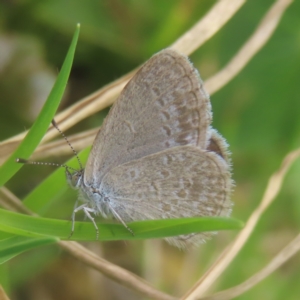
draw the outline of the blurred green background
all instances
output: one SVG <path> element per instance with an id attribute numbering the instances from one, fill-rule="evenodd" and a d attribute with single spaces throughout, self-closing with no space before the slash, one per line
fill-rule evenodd
<path id="1" fill-rule="evenodd" d="M 65 56 L 77 23 L 81 22 L 81 32 L 74 63 L 67 91 L 61 106 L 61 110 L 131 70 L 148 59 L 154 53 L 168 46 L 184 33 L 212 7 L 215 1 L 179 0 L 174 1 L 144 0 L 123 0 L 49 1 L 7 0 L 0 3 L 0 139 L 4 140 L 23 131 L 31 126 L 50 90 Z M 234 204 L 233 217 L 245 220 L 259 203 L 270 175 L 279 167 L 284 155 L 300 146 L 300 1 L 295 1 L 285 13 L 276 31 L 267 44 L 229 84 L 211 97 L 214 115 L 213 126 L 227 139 L 232 153 L 233 175 L 236 185 L 233 197 Z M 24 254 L 0 267 L 0 280 L 13 299 L 49 299 L 141 299 L 137 295 L 125 289 L 78 263 L 55 247 L 44 247 Z M 157 241 L 93 243 L 87 246 L 100 250 L 105 258 L 126 268 L 148 279 L 159 288 L 175 295 L 182 295 L 210 265 L 222 250 L 235 236 L 237 232 L 223 232 L 200 248 L 189 252 L 182 252 L 166 244 Z M 214 287 L 219 290 L 238 284 L 260 269 L 299 232 L 300 218 L 300 164 L 299 159 L 289 172 L 279 196 L 265 214 L 245 247 Z M 263 16 L 274 2 L 273 0 L 253 0 L 247 2 L 227 24 L 201 48 L 191 55 L 191 59 L 204 80 L 217 72 L 232 58 L 253 32 Z M 236 299 L 299 299 L 300 258 L 298 254 L 258 286 Z M 52 169 L 26 166 L 6 185 L 21 199 L 50 173 Z M 60 218 L 70 218 L 75 195 L 69 191 L 49 212 L 49 216 Z M 100 125 L 103 119 L 103 112 L 86 119 L 66 133 L 70 134 Z"/>

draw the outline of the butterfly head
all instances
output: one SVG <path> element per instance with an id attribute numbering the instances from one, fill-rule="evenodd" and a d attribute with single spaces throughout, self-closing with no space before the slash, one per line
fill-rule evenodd
<path id="1" fill-rule="evenodd" d="M 84 169 L 79 170 L 76 170 L 72 172 L 70 172 L 69 168 L 66 168 L 66 177 L 69 185 L 74 189 L 78 189 L 81 185 L 84 172 Z"/>

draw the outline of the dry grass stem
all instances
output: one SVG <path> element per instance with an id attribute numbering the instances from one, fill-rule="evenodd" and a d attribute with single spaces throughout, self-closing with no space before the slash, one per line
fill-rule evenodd
<path id="1" fill-rule="evenodd" d="M 120 78 L 112 83 L 105 86 L 99 90 L 92 94 L 84 98 L 57 115 L 55 119 L 59 126 L 61 130 L 65 131 L 80 121 L 93 114 L 111 105 L 114 101 L 125 85 L 135 72 L 131 72 L 126 75 Z M 0 147 L 5 146 L 8 148 L 8 145 L 16 146 L 16 142 L 20 142 L 24 138 L 27 133 L 27 131 L 24 132 L 4 141 L 0 143 Z M 51 139 L 59 134 L 55 128 L 51 124 L 49 129 L 42 141 L 42 144 Z"/>
<path id="2" fill-rule="evenodd" d="M 40 160 L 46 157 L 53 156 L 61 157 L 63 155 L 68 155 L 72 154 L 71 150 L 69 146 L 64 139 L 60 139 L 44 144 L 42 144 L 37 148 L 32 157 L 32 160 Z M 78 151 L 83 149 L 92 144 L 99 129 L 100 128 L 94 128 L 89 130 L 69 136 L 68 135 L 68 139 L 74 148 Z"/>
<path id="3" fill-rule="evenodd" d="M 277 269 L 294 255 L 300 250 L 300 233 L 296 238 L 292 240 L 289 244 L 276 255 L 268 265 L 251 277 L 242 283 L 236 286 L 207 297 L 202 298 L 200 299 L 207 300 L 227 300 L 232 299 L 244 293 L 259 283 Z"/>
<path id="4" fill-rule="evenodd" d="M 72 242 L 60 241 L 59 245 L 65 250 L 80 261 L 89 266 L 99 271 L 106 276 L 117 282 L 123 286 L 140 293 L 146 297 L 150 297 L 151 299 L 172 300 L 176 299 L 176 298 L 155 289 L 147 282 L 141 278 L 134 274 L 99 257 L 76 242 Z"/>
<path id="5" fill-rule="evenodd" d="M 283 14 L 287 8 L 292 2 L 292 0 L 277 0 L 263 18 L 253 35 L 252 35 L 239 51 L 233 58 L 223 69 L 213 76 L 205 81 L 205 87 L 208 92 L 212 94 L 219 90 L 224 86 L 241 71 L 254 56 L 266 43 L 270 38 L 274 32 L 280 21 Z"/>
<path id="6" fill-rule="evenodd" d="M 224 23 L 229 20 L 245 1 L 246 0 L 222 0 L 215 5 L 192 29 L 187 32 L 173 44 L 172 48 L 173 48 L 187 55 L 191 54 L 195 49 L 201 45 L 210 37 L 220 29 L 221 29 Z M 113 104 L 118 95 L 137 70 L 134 70 L 115 81 L 109 84 L 92 94 L 84 98 L 57 115 L 55 118 L 61 130 L 65 131 L 80 121 L 101 110 Z M 4 141 L 0 143 L 0 148 L 2 148 L 2 155 L 7 155 L 11 153 L 15 150 L 19 143 L 25 136 L 27 131 L 24 132 Z M 44 137 L 42 142 L 43 144 L 59 134 L 51 125 L 48 131 Z M 183 48 L 188 39 L 194 43 L 189 42 L 190 45 L 188 49 Z M 209 21 L 210 17 L 213 20 Z"/>
<path id="7" fill-rule="evenodd" d="M 5 187 L 1 187 L 0 190 L 0 206 L 7 210 L 14 211 L 21 213 L 32 215 L 33 213 L 23 205 L 22 204 L 21 200 L 13 194 L 10 190 Z"/>
<path id="8" fill-rule="evenodd" d="M 249 218 L 244 228 L 238 235 L 234 242 L 228 247 L 224 251 L 211 267 L 203 276 L 182 299 L 188 300 L 199 299 L 216 280 L 240 251 L 254 229 L 261 216 L 266 209 L 276 197 L 281 188 L 284 177 L 292 164 L 300 155 L 300 148 L 292 152 L 291 152 L 285 157 L 279 170 L 270 177 L 268 184 L 263 197 L 259 205 Z"/>
<path id="9" fill-rule="evenodd" d="M 194 26 L 171 45 L 171 48 L 175 49 L 184 54 L 188 55 L 192 53 L 202 45 L 224 26 L 233 16 L 246 1 L 244 0 L 223 0 L 217 2 L 209 12 L 198 22 Z"/>
<path id="10" fill-rule="evenodd" d="M 0 284 L 0 299 L 3 300 L 10 300 L 6 294 L 2 286 Z"/>
<path id="11" fill-rule="evenodd" d="M 71 149 L 63 138 L 43 144 L 40 144 L 36 149 L 34 153 L 31 157 L 31 160 L 37 161 L 43 159 L 47 157 L 60 157 L 64 155 L 68 155 L 72 154 Z M 91 129 L 82 132 L 67 136 L 73 147 L 78 151 L 79 151 L 87 147 L 87 145 L 92 145 L 96 135 L 100 128 L 99 127 Z M 3 148 L 0 147 L 0 165 L 4 163 L 9 156 L 16 147 L 18 146 L 19 142 L 12 142 L 10 145 L 15 148 L 11 150 L 8 144 L 2 147 L 5 147 Z"/>

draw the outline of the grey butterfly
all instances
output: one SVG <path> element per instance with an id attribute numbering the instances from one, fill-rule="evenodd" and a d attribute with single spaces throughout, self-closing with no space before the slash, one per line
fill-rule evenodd
<path id="1" fill-rule="evenodd" d="M 197 71 L 185 56 L 171 49 L 165 49 L 152 57 L 145 63 L 125 87 L 109 113 L 96 137 L 85 169 L 71 174 L 67 169 L 67 177 L 70 184 L 80 192 L 80 198 L 84 203 L 74 209 L 72 232 L 74 231 L 75 212 L 83 210 L 88 218 L 92 220 L 98 233 L 98 228 L 91 214 L 107 217 L 112 216 L 122 223 L 129 230 L 126 223 L 139 220 L 212 216 L 228 216 L 231 212 L 230 196 L 232 185 L 229 160 L 226 141 L 210 126 L 212 119 L 210 100 Z M 168 242 L 179 247 L 184 247 L 190 244 L 196 245 L 203 242 L 212 233 L 196 233 L 167 238 Z"/>

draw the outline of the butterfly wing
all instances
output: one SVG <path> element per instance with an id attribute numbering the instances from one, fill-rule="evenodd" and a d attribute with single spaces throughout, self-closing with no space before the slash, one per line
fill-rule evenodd
<path id="1" fill-rule="evenodd" d="M 207 146 L 210 132 L 209 127 L 211 120 L 211 108 L 209 98 L 202 86 L 202 82 L 198 73 L 189 61 L 187 57 L 173 50 L 168 49 L 160 52 L 146 62 L 126 86 L 110 111 L 94 142 L 85 170 L 84 181 L 87 186 L 91 185 L 99 186 L 104 175 L 115 166 L 173 147 L 190 144 L 203 149 Z"/>
<path id="2" fill-rule="evenodd" d="M 109 204 L 118 214 L 124 222 L 138 220 L 189 217 L 218 216 L 228 216 L 231 211 L 230 195 L 232 184 L 228 163 L 219 155 L 214 152 L 206 151 L 196 147 L 188 145 L 188 146 L 175 147 L 117 166 L 105 175 L 100 187 L 101 192 L 109 199 Z M 183 248 L 186 244 L 200 244 L 210 233 L 200 233 L 180 236 L 166 239 L 171 243 Z"/>

